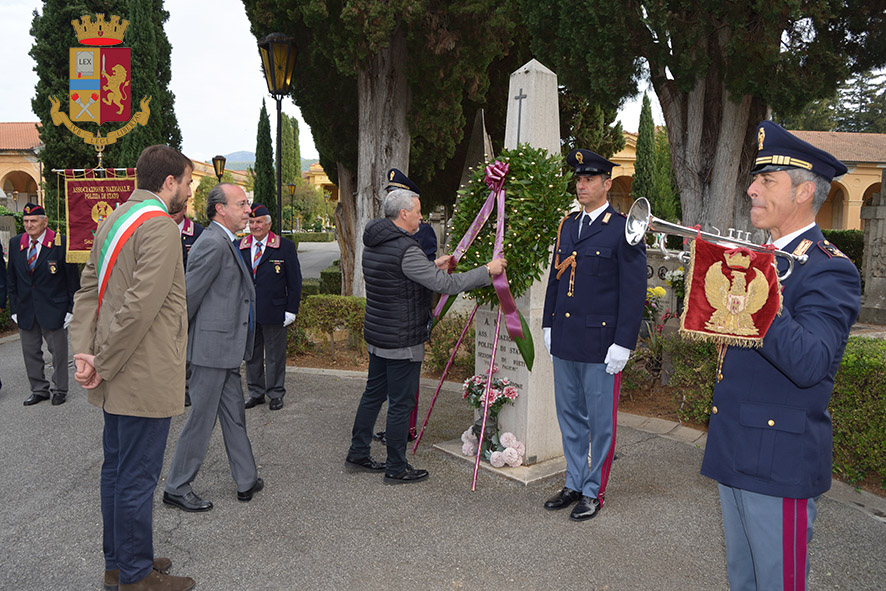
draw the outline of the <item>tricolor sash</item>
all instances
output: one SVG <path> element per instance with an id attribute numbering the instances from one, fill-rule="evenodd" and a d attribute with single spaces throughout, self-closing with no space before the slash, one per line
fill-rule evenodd
<path id="1" fill-rule="evenodd" d="M 135 204 L 115 221 L 109 231 L 101 248 L 97 263 L 99 288 L 98 305 L 100 311 L 104 292 L 118 256 L 125 244 L 135 231 L 139 227 L 149 219 L 168 215 L 167 207 L 161 200 L 152 198 Z"/>

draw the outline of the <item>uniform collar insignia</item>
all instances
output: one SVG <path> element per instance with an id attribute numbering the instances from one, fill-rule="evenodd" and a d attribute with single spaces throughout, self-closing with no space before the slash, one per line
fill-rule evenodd
<path id="1" fill-rule="evenodd" d="M 185 217 L 183 220 L 183 224 L 181 232 L 182 235 L 190 236 L 194 236 L 194 224 L 189 218 Z"/>
<path id="2" fill-rule="evenodd" d="M 39 243 L 44 247 L 51 247 L 56 234 L 51 228 L 47 228 L 44 235 L 43 240 Z M 20 250 L 27 250 L 30 246 L 30 237 L 27 233 L 23 233 L 20 242 Z"/>
<path id="3" fill-rule="evenodd" d="M 603 225 L 604 224 L 608 224 L 611 217 L 611 212 L 606 212 L 602 220 Z"/>
<path id="4" fill-rule="evenodd" d="M 808 239 L 803 239 L 794 250 L 792 254 L 798 256 L 805 254 L 812 245 L 814 243 Z"/>

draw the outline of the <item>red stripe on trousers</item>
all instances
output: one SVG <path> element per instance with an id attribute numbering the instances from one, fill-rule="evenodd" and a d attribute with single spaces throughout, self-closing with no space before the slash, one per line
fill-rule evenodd
<path id="1" fill-rule="evenodd" d="M 604 500 L 605 492 L 614 456 L 617 427 L 617 409 L 619 398 L 621 378 L 621 371 L 614 376 L 613 399 L 612 422 L 612 437 L 609 450 L 601 470 L 601 481 L 597 499 L 598 498 L 602 507 Z"/>
<path id="2" fill-rule="evenodd" d="M 797 499 L 783 498 L 783 579 L 785 591 L 805 591 L 805 575 L 806 567 L 808 526 L 807 507 L 807 499 Z"/>

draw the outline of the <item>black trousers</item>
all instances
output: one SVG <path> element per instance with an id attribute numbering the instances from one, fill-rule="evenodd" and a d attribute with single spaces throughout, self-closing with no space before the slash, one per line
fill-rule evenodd
<path id="1" fill-rule="evenodd" d="M 361 398 L 357 411 L 352 432 L 352 441 L 348 456 L 358 458 L 369 456 L 374 427 L 382 404 L 388 402 L 387 422 L 385 427 L 387 447 L 386 473 L 395 475 L 407 468 L 406 450 L 409 416 L 416 403 L 415 393 L 420 380 L 421 362 L 398 359 L 387 359 L 370 353 L 369 370 L 366 388 Z"/>

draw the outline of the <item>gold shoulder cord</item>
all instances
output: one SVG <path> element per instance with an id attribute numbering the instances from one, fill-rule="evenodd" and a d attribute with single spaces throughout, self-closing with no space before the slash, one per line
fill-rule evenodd
<path id="1" fill-rule="evenodd" d="M 569 216 L 567 215 L 562 219 L 558 228 L 557 236 L 555 260 L 555 268 L 558 272 L 555 279 L 559 280 L 567 267 L 571 267 L 567 297 L 572 297 L 574 292 L 574 282 L 576 263 L 575 256 L 575 252 L 561 262 L 559 261 L 560 255 L 559 251 L 560 241 L 560 236 L 563 224 Z"/>

